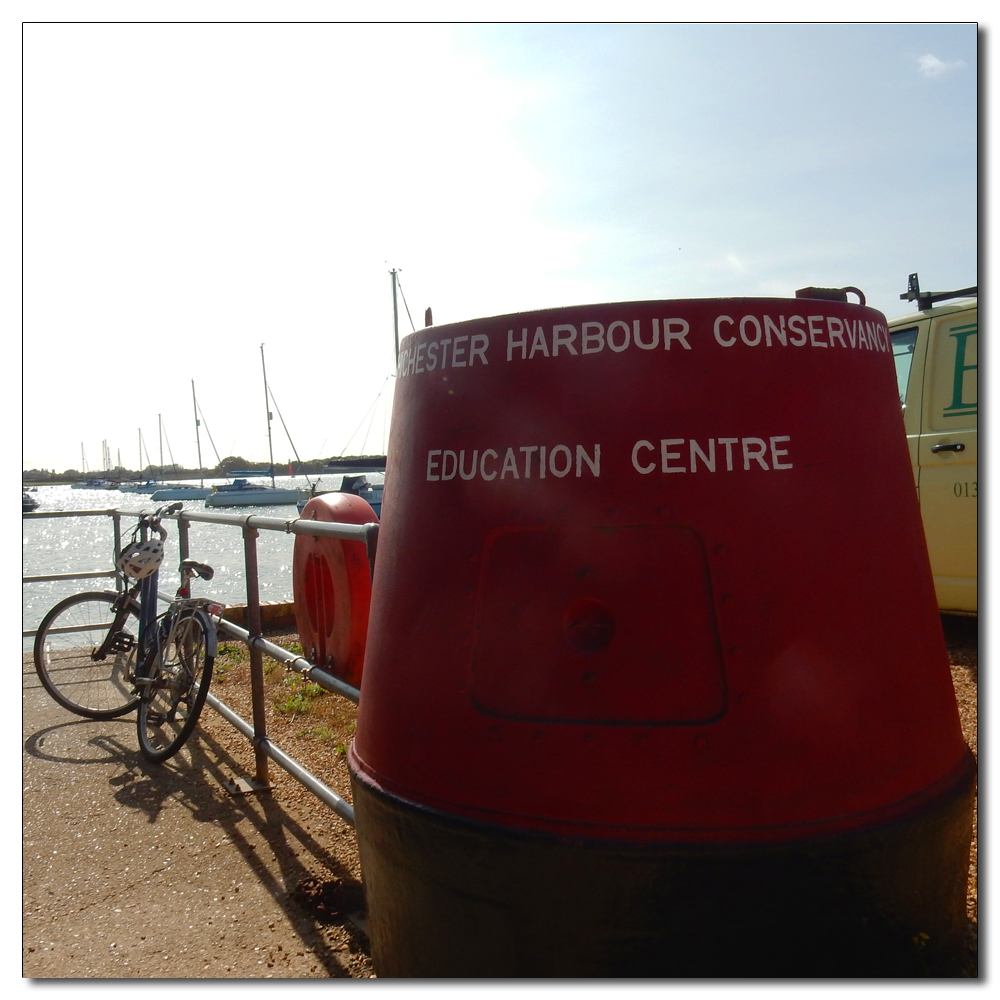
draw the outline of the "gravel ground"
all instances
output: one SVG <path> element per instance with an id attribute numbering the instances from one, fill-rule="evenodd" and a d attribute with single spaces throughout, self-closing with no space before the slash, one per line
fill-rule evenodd
<path id="1" fill-rule="evenodd" d="M 137 752 L 132 717 L 108 723 L 76 719 L 49 701 L 27 662 L 24 666 L 24 854 L 23 976 L 35 978 L 366 978 L 374 976 L 364 924 L 360 869 L 353 830 L 274 763 L 269 763 L 270 793 L 232 796 L 225 783 L 255 773 L 254 753 L 248 742 L 212 710 L 206 710 L 196 736 L 175 759 L 159 767 L 147 764 Z M 351 798 L 345 752 L 354 731 L 355 707 L 344 700 L 310 687 L 271 661 L 264 660 L 269 737 L 344 798 Z M 945 633 L 963 728 L 970 747 L 977 751 L 977 620 L 944 617 Z M 251 719 L 248 653 L 239 643 L 224 644 L 211 691 L 246 719 Z M 967 901 L 970 929 L 965 977 L 978 976 L 977 913 L 977 844 L 972 842 Z M 293 649 L 296 635 L 271 636 L 271 640 Z"/>
<path id="2" fill-rule="evenodd" d="M 978 681 L 978 619 L 953 616 L 942 616 L 952 675 L 964 735 L 969 746 L 978 759 L 977 729 Z M 967 886 L 967 914 L 970 922 L 965 971 L 967 977 L 978 977 L 978 808 L 973 814 L 973 830 Z"/>
<path id="3" fill-rule="evenodd" d="M 23 660 L 22 716 L 22 976 L 30 978 L 200 978 L 366 978 L 372 975 L 353 829 L 274 766 L 271 794 L 232 795 L 226 784 L 254 773 L 253 755 L 244 739 L 210 709 L 182 751 L 164 765 L 152 765 L 138 753 L 134 717 L 95 722 L 73 716 L 47 698 L 27 657 Z M 309 749 L 309 766 L 324 780 L 346 791 L 336 753 L 314 736 Z M 299 754 L 301 720 L 276 714 L 290 729 L 275 734 L 292 754 Z M 225 671 L 215 689 L 222 699 L 251 715 Z M 272 672 L 278 685 L 285 675 L 280 668 Z M 348 705 L 347 733 L 354 707 Z"/>

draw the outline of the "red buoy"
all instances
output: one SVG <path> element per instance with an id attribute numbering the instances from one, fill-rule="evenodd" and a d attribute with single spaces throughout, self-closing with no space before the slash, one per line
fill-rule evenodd
<path id="1" fill-rule="evenodd" d="M 360 687 L 365 653 L 371 595 L 371 573 L 367 551 L 364 542 L 304 534 L 296 536 L 293 557 L 293 589 L 297 629 L 306 659 L 354 687 Z M 311 498 L 302 510 L 302 519 L 355 524 L 378 523 L 378 518 L 371 506 L 362 497 L 341 493 L 327 493 Z"/>
<path id="2" fill-rule="evenodd" d="M 590 305 L 422 329 L 401 342 L 380 553 L 357 733 L 350 756 L 376 966 L 380 975 L 905 975 L 954 967 L 960 948 L 975 763 L 962 738 L 904 435 L 886 321 L 877 311 L 845 302 L 772 299 L 708 299 Z"/>

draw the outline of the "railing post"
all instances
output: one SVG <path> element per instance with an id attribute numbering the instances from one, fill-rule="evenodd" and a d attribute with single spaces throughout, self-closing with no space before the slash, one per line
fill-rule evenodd
<path id="1" fill-rule="evenodd" d="M 373 579 L 374 574 L 379 528 L 378 523 L 371 523 L 365 525 L 364 539 L 369 563 L 370 575 Z"/>
<path id="2" fill-rule="evenodd" d="M 243 529 L 245 556 L 247 604 L 247 622 L 250 635 L 249 646 L 256 774 L 257 781 L 265 786 L 268 782 L 268 757 L 258 742 L 267 739 L 264 705 L 263 656 L 260 650 L 255 647 L 254 639 L 262 635 L 262 623 L 260 607 L 256 540 L 259 534 L 256 529 L 245 525 Z"/>
<path id="3" fill-rule="evenodd" d="M 181 561 L 188 559 L 190 555 L 189 544 L 189 534 L 190 522 L 181 514 L 178 515 L 178 527 L 179 553 Z"/>
<path id="4" fill-rule="evenodd" d="M 113 564 L 117 571 L 117 562 L 121 552 L 121 516 L 116 512 L 112 512 L 112 517 L 113 525 L 114 545 Z M 123 579 L 120 572 L 116 572 L 115 577 L 115 590 L 120 593 L 123 588 Z"/>

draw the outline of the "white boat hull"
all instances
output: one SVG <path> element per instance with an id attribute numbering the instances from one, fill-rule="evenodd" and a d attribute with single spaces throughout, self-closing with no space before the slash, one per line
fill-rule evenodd
<path id="1" fill-rule="evenodd" d="M 292 489 L 274 489 L 266 487 L 226 491 L 216 491 L 210 494 L 205 500 L 205 507 L 265 506 L 274 505 L 295 505 L 299 500 L 308 497 L 307 491 Z"/>
<path id="2" fill-rule="evenodd" d="M 152 494 L 151 498 L 153 502 L 172 500 L 200 500 L 205 499 L 211 495 L 214 490 L 210 487 L 196 487 L 192 486 L 186 487 L 181 486 L 158 490 Z"/>
<path id="3" fill-rule="evenodd" d="M 168 490 L 183 489 L 187 488 L 180 484 L 174 484 L 159 482 L 154 483 L 120 485 L 118 488 L 121 492 L 144 494 L 154 494 L 158 492 Z M 191 487 L 197 489 L 197 487 Z"/>

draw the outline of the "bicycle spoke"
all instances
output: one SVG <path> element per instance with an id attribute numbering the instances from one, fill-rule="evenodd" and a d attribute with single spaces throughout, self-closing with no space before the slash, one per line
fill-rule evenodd
<path id="1" fill-rule="evenodd" d="M 117 717 L 131 710 L 137 703 L 133 676 L 138 626 L 138 607 L 130 603 L 124 614 L 116 614 L 116 607 L 122 596 L 109 592 L 96 592 L 75 595 L 57 604 L 43 619 L 35 639 L 34 658 L 36 671 L 44 687 L 59 704 L 76 714 L 96 719 Z M 102 647 L 108 651 L 102 657 L 97 654 Z"/>

